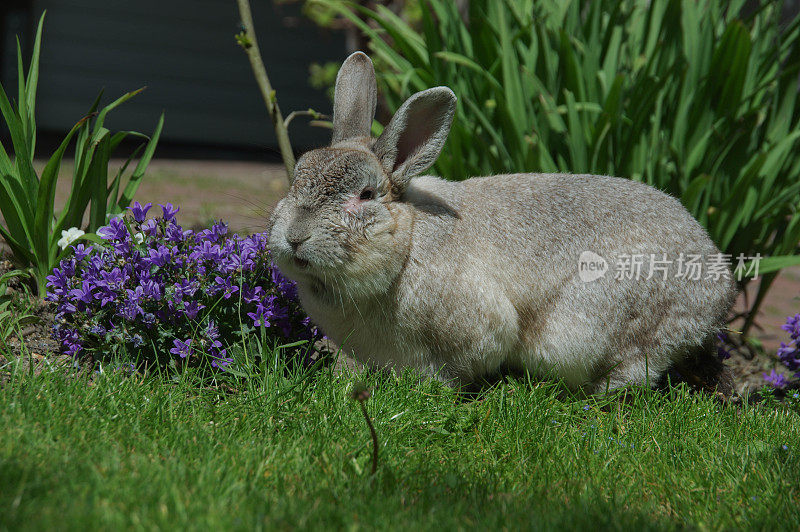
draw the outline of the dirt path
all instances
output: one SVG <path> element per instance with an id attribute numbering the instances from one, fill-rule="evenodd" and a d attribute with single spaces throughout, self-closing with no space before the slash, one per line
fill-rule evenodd
<path id="1" fill-rule="evenodd" d="M 264 230 L 267 218 L 273 207 L 286 191 L 287 186 L 283 165 L 253 162 L 170 160 L 152 160 L 135 198 L 142 203 L 150 202 L 154 204 L 170 202 L 182 208 L 177 219 L 186 227 L 205 225 L 211 221 L 221 219 L 228 222 L 233 231 L 249 233 Z M 72 164 L 64 164 L 56 191 L 56 208 L 60 209 L 66 201 L 71 186 Z M 116 170 L 122 161 L 111 161 L 110 168 Z"/>

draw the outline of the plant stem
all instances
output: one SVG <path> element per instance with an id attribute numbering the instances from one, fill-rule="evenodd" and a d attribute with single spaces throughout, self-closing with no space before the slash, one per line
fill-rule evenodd
<path id="1" fill-rule="evenodd" d="M 359 401 L 359 404 L 371 434 L 373 446 L 373 450 L 371 470 L 371 475 L 375 475 L 377 469 L 378 455 L 378 440 L 376 432 L 369 416 L 366 409 L 365 405 L 363 401 Z"/>
<path id="2" fill-rule="evenodd" d="M 278 105 L 276 96 L 269 79 L 261 56 L 256 37 L 249 0 L 237 0 L 240 14 L 245 33 L 244 39 L 238 41 L 247 54 L 255 77 L 274 127 L 275 132 L 282 158 L 286 169 L 288 182 L 292 182 L 295 159 L 288 133 L 287 128 Z"/>
<path id="3" fill-rule="evenodd" d="M 306 110 L 299 110 L 293 111 L 288 115 L 284 121 L 284 125 L 285 125 L 287 129 L 292 120 L 297 116 L 307 116 L 311 117 L 315 121 L 324 120 L 328 120 L 331 118 L 326 115 L 320 113 L 311 109 Z"/>
<path id="4" fill-rule="evenodd" d="M 763 276 L 761 280 L 755 301 L 754 301 L 747 312 L 745 321 L 741 328 L 741 332 L 745 337 L 754 323 L 761 305 L 772 283 L 778 275 L 777 273 L 768 273 Z"/>

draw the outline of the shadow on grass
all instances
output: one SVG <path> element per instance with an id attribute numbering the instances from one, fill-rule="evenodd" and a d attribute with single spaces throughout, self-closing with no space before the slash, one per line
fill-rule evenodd
<path id="1" fill-rule="evenodd" d="M 26 525 L 30 528 L 32 515 L 37 510 L 42 511 L 46 505 L 48 496 L 57 486 L 58 473 L 54 471 L 48 471 L 16 459 L 0 458 L 0 515 L 0 529 L 9 530 L 18 530 Z"/>
<path id="2" fill-rule="evenodd" d="M 596 530 L 603 529 L 660 530 L 678 528 L 682 522 L 663 515 L 665 510 L 656 507 L 631 509 L 626 504 L 604 499 L 596 494 L 601 490 L 585 490 L 594 496 L 577 494 L 573 499 L 554 500 L 548 496 L 547 486 L 535 486 L 535 479 L 521 491 L 518 485 L 515 491 L 506 490 L 490 472 L 476 478 L 456 470 L 431 467 L 404 471 L 402 479 L 385 470 L 373 478 L 365 477 L 355 481 L 362 484 L 343 491 L 341 486 L 313 487 L 299 496 L 295 490 L 291 499 L 291 507 L 271 505 L 271 518 L 261 524 L 297 525 L 298 516 L 302 516 L 302 526 L 348 528 L 358 524 L 374 527 L 398 529 L 446 530 L 467 528 L 556 529 Z"/>

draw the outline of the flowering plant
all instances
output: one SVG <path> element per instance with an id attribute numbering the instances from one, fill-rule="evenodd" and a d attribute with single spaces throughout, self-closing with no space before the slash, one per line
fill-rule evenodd
<path id="1" fill-rule="evenodd" d="M 132 216 L 114 218 L 96 233 L 105 241 L 103 246 L 74 245 L 72 255 L 62 260 L 47 279 L 48 298 L 57 304 L 57 323 L 53 331 L 64 353 L 76 356 L 84 352 L 98 360 L 109 355 L 174 367 L 188 365 L 225 369 L 232 360 L 227 342 L 260 328 L 272 336 L 313 341 L 322 337 L 297 304 L 295 284 L 285 278 L 271 265 L 265 232 L 245 237 L 228 234 L 227 226 L 220 222 L 203 231 L 184 230 L 174 218 L 179 209 L 170 204 L 162 205 L 162 217 L 145 219 L 152 204 L 142 205 L 136 202 L 129 208 Z"/>
<path id="2" fill-rule="evenodd" d="M 124 95 L 100 109 L 99 96 L 83 118 L 72 128 L 40 172 L 35 169 L 34 160 L 42 155 L 36 153 L 36 95 L 38 83 L 40 46 L 44 19 L 42 14 L 35 36 L 29 70 L 25 77 L 19 40 L 17 48 L 19 80 L 16 102 L 12 102 L 0 84 L 0 116 L 4 122 L 0 128 L 8 132 L 13 150 L 11 156 L 0 144 L 0 213 L 6 224 L 0 224 L 0 235 L 10 248 L 15 264 L 34 280 L 37 294 L 43 297 L 46 286 L 46 277 L 65 255 L 64 248 L 77 238 L 96 241 L 95 230 L 106 222 L 106 213 L 117 214 L 129 205 L 152 158 L 162 130 L 164 117 L 160 118 L 151 137 L 130 131 L 112 133 L 104 124 L 108 114 L 139 93 L 142 89 Z M 72 140 L 75 139 L 71 189 L 61 213 L 55 211 L 55 192 L 63 158 Z M 122 141 L 134 137 L 142 138 L 142 142 L 109 182 L 109 161 Z M 126 175 L 126 169 L 138 155 L 138 162 L 132 172 Z"/>
<path id="3" fill-rule="evenodd" d="M 789 333 L 791 340 L 787 343 L 782 342 L 777 352 L 778 358 L 785 367 L 794 373 L 793 377 L 800 380 L 800 313 L 793 316 L 787 317 L 787 321 L 781 328 Z M 789 380 L 784 375 L 777 372 L 773 369 L 770 374 L 763 374 L 765 380 L 775 388 L 782 388 L 789 384 Z"/>

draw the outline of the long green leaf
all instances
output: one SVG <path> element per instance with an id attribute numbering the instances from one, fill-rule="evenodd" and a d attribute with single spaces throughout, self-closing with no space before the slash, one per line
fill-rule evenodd
<path id="1" fill-rule="evenodd" d="M 105 136 L 98 146 L 91 164 L 87 175 L 88 181 L 88 186 L 91 191 L 91 198 L 89 224 L 88 229 L 93 232 L 105 224 L 106 220 L 108 175 L 108 167 L 111 150 L 110 145 L 110 137 Z"/>
<path id="2" fill-rule="evenodd" d="M 160 117 L 155 130 L 150 140 L 147 144 L 139 161 L 126 186 L 118 204 L 119 209 L 127 208 L 135 194 L 149 164 L 153 156 L 163 128 L 164 120 L 164 113 Z"/>
<path id="3" fill-rule="evenodd" d="M 47 269 L 52 267 L 49 261 L 49 244 L 51 239 L 58 240 L 57 235 L 53 235 L 50 227 L 53 219 L 55 187 L 63 156 L 70 141 L 86 119 L 85 117 L 72 128 L 48 162 L 43 171 L 39 191 L 33 233 L 34 253 L 40 266 L 45 264 Z"/>

